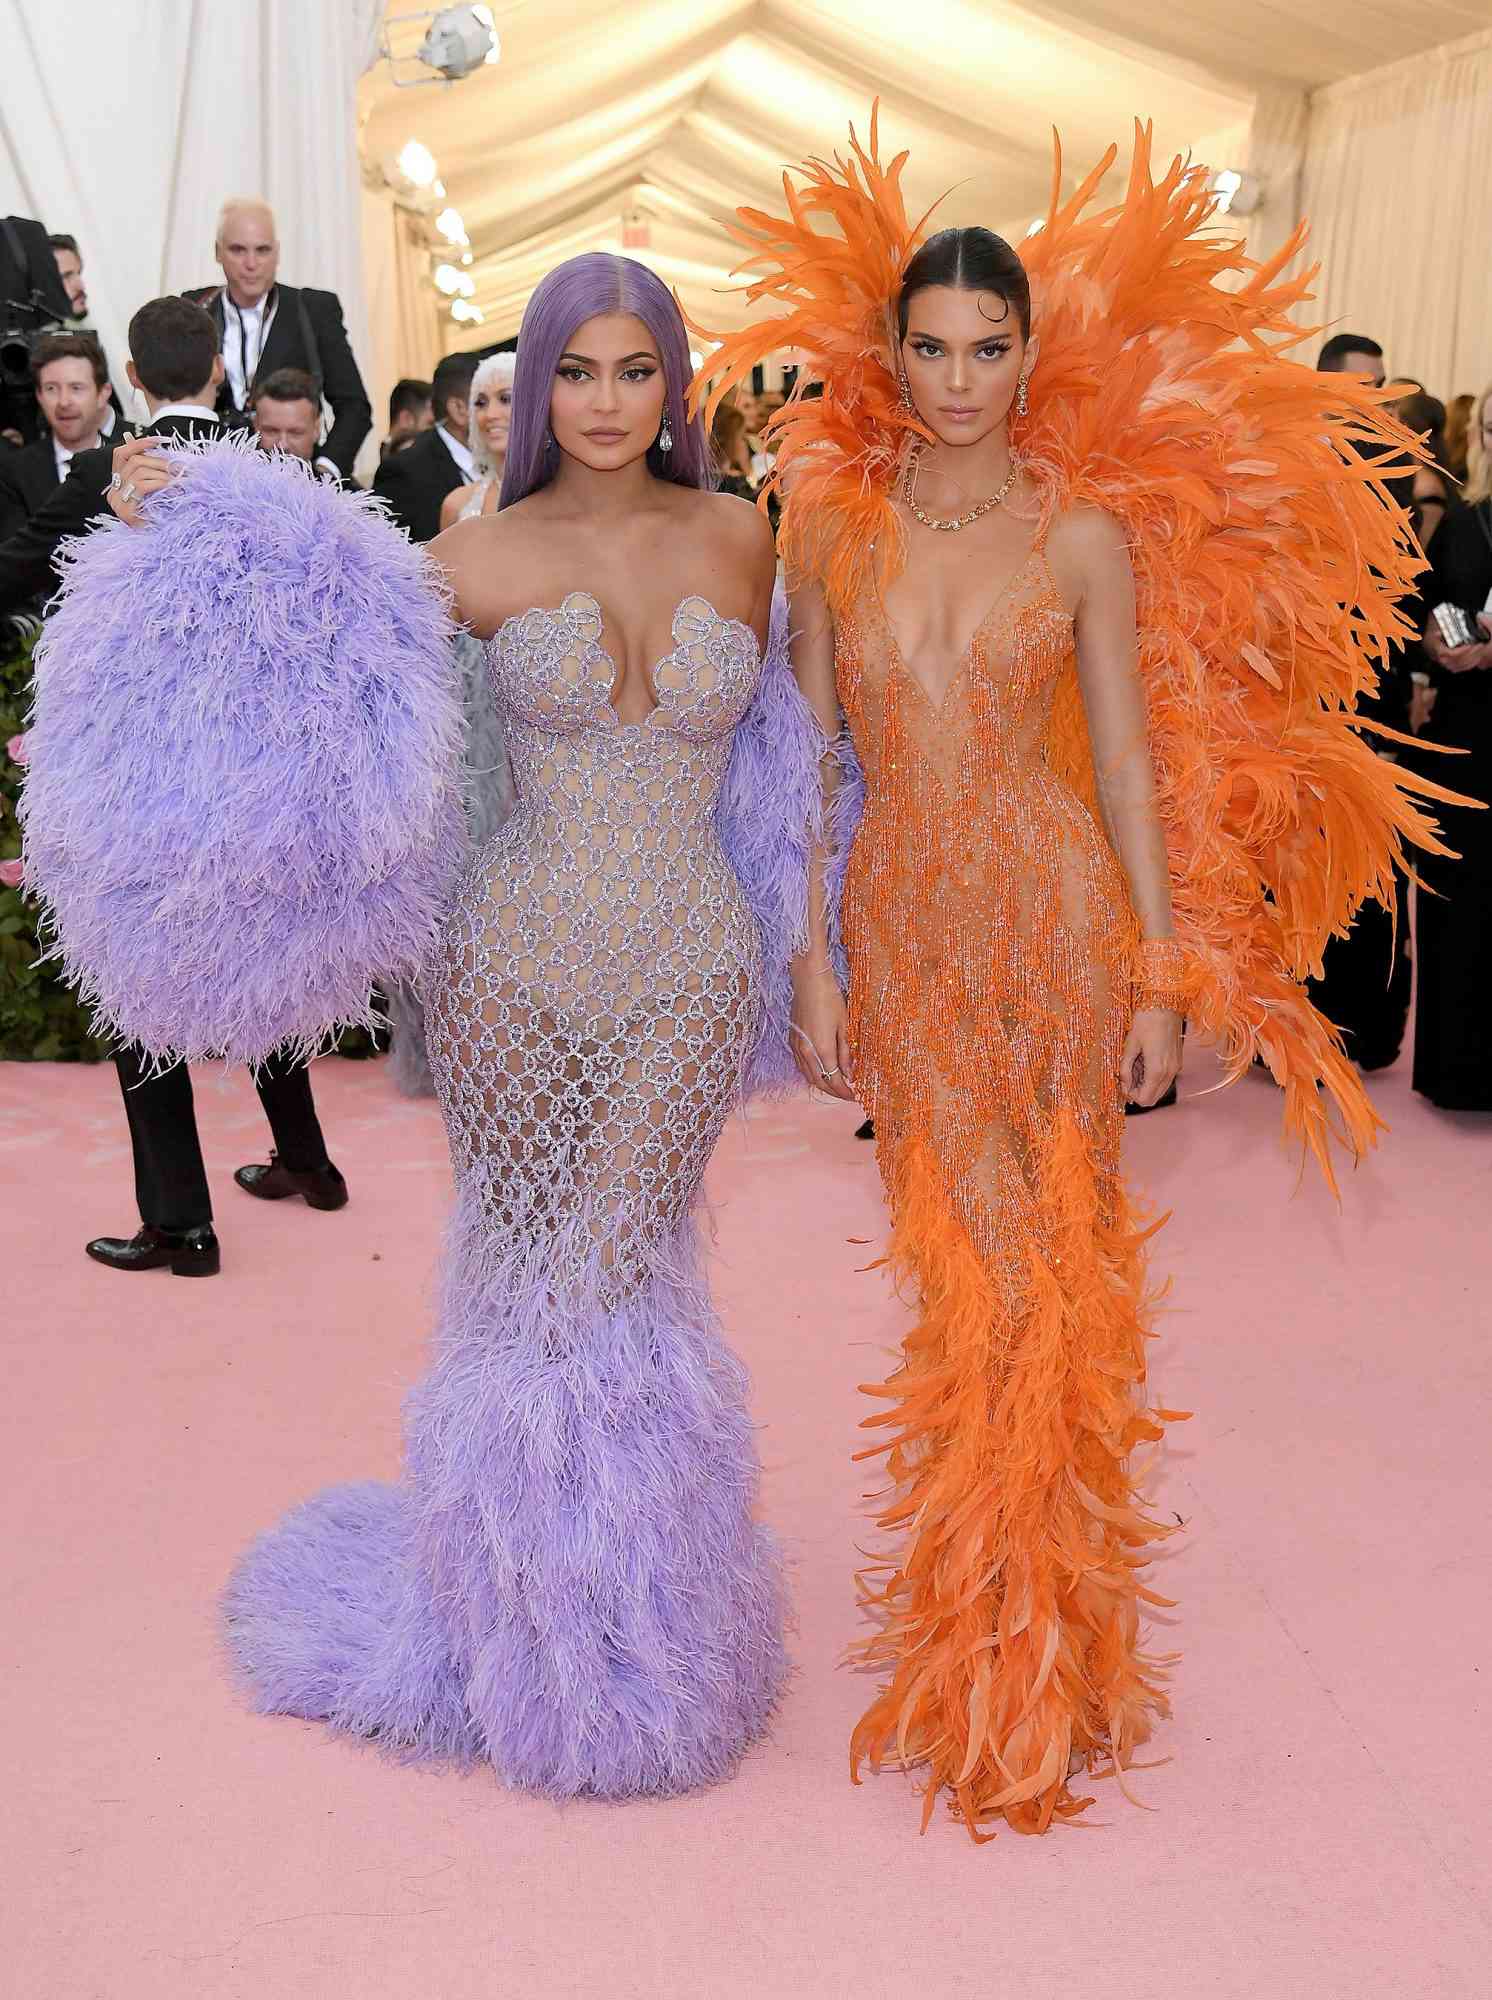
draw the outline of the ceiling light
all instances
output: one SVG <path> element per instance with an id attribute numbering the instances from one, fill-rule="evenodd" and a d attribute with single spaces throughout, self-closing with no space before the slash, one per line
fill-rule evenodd
<path id="1" fill-rule="evenodd" d="M 473 252 L 469 249 L 462 250 L 460 261 L 463 266 L 468 266 L 472 264 L 473 260 Z"/>
<path id="2" fill-rule="evenodd" d="M 1228 169 L 1216 172 L 1211 179 L 1210 185 L 1215 201 L 1215 213 L 1220 214 L 1232 214 L 1245 217 L 1255 212 L 1263 202 L 1264 188 L 1258 177 L 1243 171 Z"/>
<path id="3" fill-rule="evenodd" d="M 462 274 L 448 262 L 442 262 L 435 266 L 432 275 L 434 283 L 441 292 L 449 296 L 454 295 L 461 291 L 463 282 Z"/>
<path id="4" fill-rule="evenodd" d="M 437 168 L 435 158 L 423 144 L 414 138 L 405 143 L 397 157 L 398 170 L 414 188 L 427 188 L 436 180 Z"/>
<path id="5" fill-rule="evenodd" d="M 435 217 L 435 227 L 450 243 L 461 246 L 469 245 L 469 239 L 460 212 L 452 206 L 448 206 Z"/>
<path id="6" fill-rule="evenodd" d="M 1045 218 L 1036 218 L 1030 224 L 1025 233 L 1025 239 L 1029 240 L 1042 232 L 1046 225 Z"/>

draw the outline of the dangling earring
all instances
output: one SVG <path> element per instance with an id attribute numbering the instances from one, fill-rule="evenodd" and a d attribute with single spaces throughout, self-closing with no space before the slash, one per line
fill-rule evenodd
<path id="1" fill-rule="evenodd" d="M 555 440 L 551 429 L 547 427 L 544 434 L 544 447 L 546 451 L 554 450 L 555 445 Z"/>
<path id="2" fill-rule="evenodd" d="M 1027 385 L 1027 377 L 1023 372 L 1018 379 L 1018 391 L 1015 405 L 1017 414 L 1022 417 L 1027 416 L 1029 407 Z"/>
<path id="3" fill-rule="evenodd" d="M 665 412 L 657 442 L 661 452 L 667 454 L 672 451 L 674 442 L 669 415 Z"/>
<path id="4" fill-rule="evenodd" d="M 904 370 L 899 370 L 900 390 L 901 402 L 904 409 L 910 412 L 914 407 L 908 378 Z"/>

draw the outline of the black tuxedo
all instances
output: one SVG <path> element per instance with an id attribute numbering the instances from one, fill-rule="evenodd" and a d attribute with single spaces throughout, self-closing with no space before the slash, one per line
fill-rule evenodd
<path id="1" fill-rule="evenodd" d="M 441 506 L 446 496 L 467 481 L 444 442 L 438 426 L 422 432 L 412 444 L 384 458 L 374 478 L 373 493 L 387 501 L 395 518 L 415 542 L 427 543 L 439 533 Z"/>
<path id="2" fill-rule="evenodd" d="M 349 342 L 339 299 L 332 292 L 277 284 L 273 293 L 273 316 L 248 387 L 283 368 L 301 369 L 319 381 L 333 419 L 330 434 L 320 450 L 349 479 L 359 450 L 372 426 L 372 409 Z M 218 331 L 221 352 L 225 321 L 224 288 L 218 285 L 185 294 L 208 311 Z M 217 408 L 226 423 L 244 423 L 248 416 L 234 404 L 232 387 L 225 375 Z"/>
<path id="3" fill-rule="evenodd" d="M 54 480 L 52 493 L 26 522 L 0 542 L 0 616 L 51 596 L 58 583 L 53 560 L 63 538 L 85 532 L 95 522 L 110 513 L 107 503 L 113 452 L 124 436 L 117 434 L 109 442 L 72 458 L 67 478 L 59 484 Z M 168 438 L 218 435 L 221 426 L 205 409 L 200 420 L 175 413 L 143 427 L 144 432 Z"/>
<path id="4" fill-rule="evenodd" d="M 51 433 L 47 431 L 42 438 L 0 456 L 0 545 L 17 530 L 54 495 L 60 485 Z"/>

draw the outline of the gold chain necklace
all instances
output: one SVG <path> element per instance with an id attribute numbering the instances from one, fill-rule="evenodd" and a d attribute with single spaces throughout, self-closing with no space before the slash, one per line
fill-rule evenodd
<path id="1" fill-rule="evenodd" d="M 903 484 L 903 500 L 916 519 L 925 526 L 937 532 L 958 532 L 1005 502 L 1013 487 L 1020 471 L 1020 461 L 1013 457 L 1007 477 L 997 492 L 977 504 L 968 512 L 954 519 L 936 519 L 924 512 L 916 501 L 916 487 L 922 452 L 918 450 L 911 453 L 908 459 Z"/>

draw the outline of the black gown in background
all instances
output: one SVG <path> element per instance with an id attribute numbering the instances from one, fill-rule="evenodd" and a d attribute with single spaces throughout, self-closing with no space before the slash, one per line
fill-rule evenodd
<path id="1" fill-rule="evenodd" d="M 1425 887 L 1417 891 L 1415 945 L 1418 978 L 1413 1059 L 1413 1088 L 1444 1109 L 1492 1111 L 1492 821 L 1492 812 L 1443 807 L 1439 814 L 1447 842 L 1461 858 L 1451 861 L 1427 854 L 1415 858 Z M 1437 696 L 1424 739 L 1466 751 L 1462 757 L 1425 759 L 1429 774 L 1463 794 L 1492 804 L 1492 668 L 1451 674 L 1427 660 Z M 1452 602 L 1474 615 L 1483 610 L 1492 592 L 1492 500 L 1453 511 L 1433 539 L 1433 578 L 1425 582 L 1428 603 Z"/>

